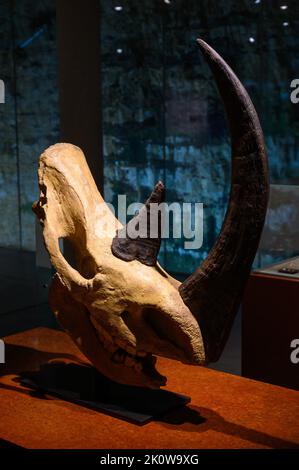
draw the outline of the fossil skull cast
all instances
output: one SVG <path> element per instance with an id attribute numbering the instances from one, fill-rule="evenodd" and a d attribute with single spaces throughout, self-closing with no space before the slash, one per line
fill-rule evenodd
<path id="1" fill-rule="evenodd" d="M 166 380 L 155 368 L 156 355 L 163 356 L 190 364 L 205 364 L 220 357 L 235 317 L 257 248 L 265 216 L 268 194 L 267 161 L 260 124 L 252 103 L 241 83 L 221 57 L 203 41 L 199 40 L 199 45 L 212 70 L 226 109 L 232 140 L 232 174 L 230 200 L 221 231 L 210 253 L 198 269 L 181 284 L 165 272 L 156 262 L 161 238 L 131 239 L 127 229 L 130 223 L 138 223 L 147 215 L 151 203 L 163 201 L 164 187 L 160 181 L 138 215 L 124 228 L 110 210 L 98 191 L 81 149 L 70 144 L 60 143 L 49 148 L 40 156 L 39 169 L 40 197 L 33 208 L 42 225 L 45 244 L 56 271 L 50 289 L 50 304 L 59 321 L 85 355 L 101 373 L 120 383 L 157 388 L 165 384 Z M 68 262 L 59 249 L 59 241 L 62 237 L 72 243 L 75 255 L 75 266 Z"/>

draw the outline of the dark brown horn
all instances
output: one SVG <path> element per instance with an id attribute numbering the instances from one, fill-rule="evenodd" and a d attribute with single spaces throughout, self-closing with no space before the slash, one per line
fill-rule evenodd
<path id="1" fill-rule="evenodd" d="M 146 265 L 153 266 L 156 264 L 161 242 L 161 212 L 158 213 L 158 224 L 157 231 L 158 237 L 154 238 L 150 238 L 150 205 L 154 203 L 158 204 L 164 201 L 165 193 L 165 189 L 163 183 L 159 181 L 156 185 L 151 195 L 139 212 L 127 225 L 118 231 L 112 242 L 111 250 L 114 255 L 125 261 L 131 261 L 135 259 Z M 142 238 L 140 237 L 133 239 L 129 237 L 128 230 L 130 226 L 137 227 L 145 218 L 147 229 L 147 238 Z"/>
<path id="2" fill-rule="evenodd" d="M 234 318 L 238 310 L 244 290 L 256 252 L 264 222 L 267 207 L 269 186 L 267 160 L 262 131 L 255 109 L 246 91 L 231 69 L 219 55 L 207 44 L 203 40 L 198 40 L 199 45 L 212 71 L 224 103 L 230 129 L 232 152 L 232 170 L 230 198 L 226 215 L 219 236 L 209 254 L 197 270 L 182 283 L 179 289 L 182 298 L 198 321 L 204 339 L 207 361 L 212 362 L 219 359 L 229 335 Z"/>

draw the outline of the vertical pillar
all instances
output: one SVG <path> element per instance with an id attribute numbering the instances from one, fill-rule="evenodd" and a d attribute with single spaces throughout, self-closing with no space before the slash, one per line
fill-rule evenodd
<path id="1" fill-rule="evenodd" d="M 58 63 L 60 104 L 61 141 L 72 143 L 80 147 L 85 154 L 88 164 L 99 189 L 103 190 L 102 126 L 101 117 L 101 104 L 100 29 L 100 0 L 56 0 L 57 15 Z"/>

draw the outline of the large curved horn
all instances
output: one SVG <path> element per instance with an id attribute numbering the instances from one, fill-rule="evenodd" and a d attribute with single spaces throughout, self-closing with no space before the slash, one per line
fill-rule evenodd
<path id="1" fill-rule="evenodd" d="M 182 283 L 179 289 L 182 298 L 198 321 L 204 339 L 207 361 L 215 361 L 219 358 L 227 339 L 241 300 L 243 292 L 258 245 L 265 218 L 269 191 L 267 159 L 262 132 L 257 114 L 251 101 L 246 91 L 231 69 L 219 55 L 207 44 L 203 40 L 198 40 L 199 45 L 212 71 L 224 103 L 228 120 L 231 135 L 232 155 L 232 173 L 230 198 L 228 207 L 221 231 L 213 247 L 208 256 L 197 270 Z"/>

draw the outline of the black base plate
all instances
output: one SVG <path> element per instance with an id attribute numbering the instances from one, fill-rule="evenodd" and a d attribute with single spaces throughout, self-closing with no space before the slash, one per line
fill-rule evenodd
<path id="1" fill-rule="evenodd" d="M 21 383 L 41 393 L 52 395 L 67 401 L 73 402 L 86 407 L 94 409 L 139 425 L 145 424 L 151 420 L 157 418 L 174 409 L 185 405 L 191 401 L 189 397 L 165 390 L 154 390 L 145 388 L 129 386 L 116 383 L 103 376 L 92 367 L 81 365 L 56 362 L 42 365 L 39 371 L 21 373 Z"/>

